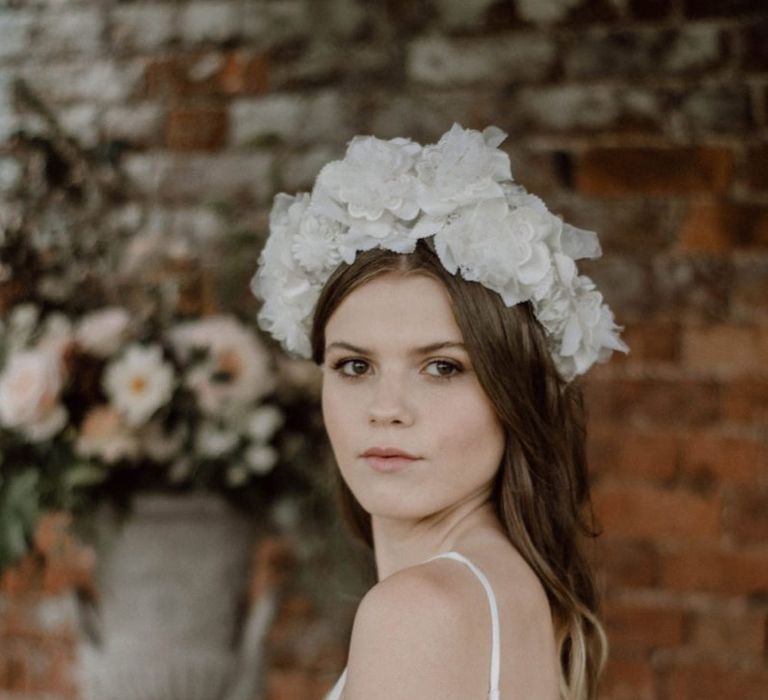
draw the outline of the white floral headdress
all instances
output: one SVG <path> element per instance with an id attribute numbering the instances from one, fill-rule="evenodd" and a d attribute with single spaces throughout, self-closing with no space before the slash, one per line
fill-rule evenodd
<path id="1" fill-rule="evenodd" d="M 349 143 L 345 158 L 326 164 L 318 175 L 311 194 L 276 194 L 270 218 L 270 233 L 251 284 L 252 292 L 264 302 L 258 316 L 259 325 L 280 341 L 285 349 L 308 359 L 311 355 L 309 336 L 314 308 L 324 284 L 341 262 L 352 263 L 358 252 L 379 247 L 401 253 L 413 252 L 419 239 L 431 237 L 435 252 L 446 270 L 498 292 L 507 306 L 529 301 L 536 317 L 546 332 L 552 357 L 566 381 L 587 371 L 595 361 L 606 361 L 613 350 L 628 352 L 612 313 L 589 277 L 578 274 L 574 260 L 599 257 L 602 253 L 595 233 L 573 227 L 548 211 L 543 201 L 512 181 L 509 158 L 498 146 L 507 135 L 493 125 L 481 132 L 454 125 L 436 144 L 423 147 L 407 138 L 384 140 L 371 136 L 355 136 Z"/>

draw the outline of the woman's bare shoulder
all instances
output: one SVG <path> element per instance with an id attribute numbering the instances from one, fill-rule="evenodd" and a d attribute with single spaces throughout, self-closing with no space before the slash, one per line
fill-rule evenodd
<path id="1" fill-rule="evenodd" d="M 355 617 L 350 644 L 347 684 L 344 697 L 372 700 L 388 700 L 393 697 L 408 698 L 441 697 L 450 700 L 463 697 L 461 669 L 466 660 L 466 636 L 471 620 L 471 608 L 461 596 L 462 583 L 434 561 L 400 570 L 376 584 L 362 600 Z"/>

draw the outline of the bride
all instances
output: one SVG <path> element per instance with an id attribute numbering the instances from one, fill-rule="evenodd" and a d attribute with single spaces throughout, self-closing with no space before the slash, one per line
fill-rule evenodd
<path id="1" fill-rule="evenodd" d="M 589 503 L 582 402 L 575 378 L 616 350 L 626 351 L 612 314 L 589 278 L 577 274 L 575 259 L 601 255 L 595 234 L 566 225 L 537 198 L 512 182 L 508 156 L 498 147 L 505 135 L 493 126 L 481 133 L 455 125 L 436 144 L 424 147 L 407 139 L 353 138 L 344 158 L 321 169 L 311 195 L 276 196 L 267 240 L 252 287 L 263 302 L 258 321 L 291 352 L 313 359 L 323 369 L 322 413 L 338 467 L 336 478 L 342 511 L 354 534 L 373 549 L 379 580 L 362 599 L 354 618 L 347 665 L 326 700 L 594 699 L 607 652 L 594 583 L 582 544 L 595 534 Z"/>

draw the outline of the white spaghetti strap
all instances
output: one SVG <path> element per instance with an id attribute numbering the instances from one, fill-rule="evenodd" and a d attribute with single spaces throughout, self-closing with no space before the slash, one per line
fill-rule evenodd
<path id="1" fill-rule="evenodd" d="M 499 700 L 500 656 L 499 625 L 498 608 L 493 590 L 487 578 L 480 569 L 463 555 L 454 551 L 439 554 L 426 560 L 430 561 L 439 558 L 451 558 L 467 565 L 479 579 L 485 589 L 489 602 L 491 614 L 492 636 L 491 677 L 491 686 L 487 700 Z"/>
<path id="2" fill-rule="evenodd" d="M 338 678 L 336 683 L 323 700 L 340 700 L 342 692 L 346 684 L 347 674 L 348 669 L 345 667 L 340 677 Z"/>

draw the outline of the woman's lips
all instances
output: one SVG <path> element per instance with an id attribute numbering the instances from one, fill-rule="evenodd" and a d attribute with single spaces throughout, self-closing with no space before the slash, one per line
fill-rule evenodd
<path id="1" fill-rule="evenodd" d="M 371 467 L 380 472 L 390 473 L 401 470 L 416 462 L 419 458 L 401 450 L 394 448 L 377 448 L 368 449 L 362 456 Z"/>

